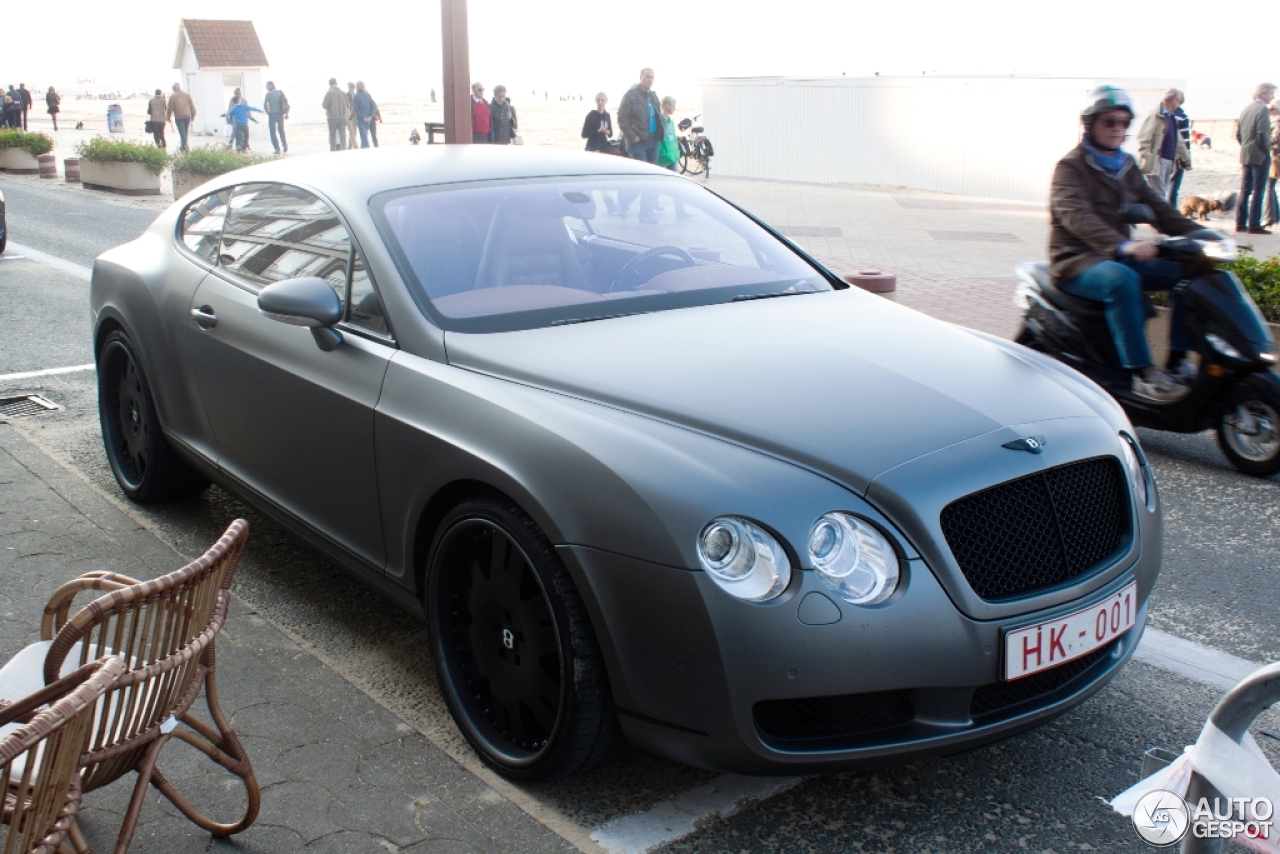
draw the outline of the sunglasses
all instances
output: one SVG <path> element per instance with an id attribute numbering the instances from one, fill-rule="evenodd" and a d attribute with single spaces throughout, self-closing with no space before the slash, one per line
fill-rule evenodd
<path id="1" fill-rule="evenodd" d="M 1109 129 L 1122 128 L 1126 129 L 1130 127 L 1132 119 L 1127 117 L 1125 118 L 1105 118 L 1100 121 L 1102 126 Z"/>

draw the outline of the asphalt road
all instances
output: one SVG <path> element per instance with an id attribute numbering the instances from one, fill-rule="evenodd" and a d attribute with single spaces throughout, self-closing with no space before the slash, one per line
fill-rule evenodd
<path id="1" fill-rule="evenodd" d="M 1146 850 L 1128 823 L 1098 802 L 1136 782 L 1140 753 L 1151 745 L 1191 744 L 1220 691 L 1135 661 L 1101 694 L 1062 718 L 1025 735 L 966 754 L 875 771 L 809 778 L 726 819 L 713 819 L 661 851 L 739 851 L 889 852 Z M 237 581 L 237 593 L 266 618 L 314 651 L 320 660 L 458 758 L 468 752 L 446 715 L 426 657 L 424 629 L 256 513 L 215 488 L 188 502 L 132 508 L 153 529 L 187 555 L 200 552 L 237 514 L 250 518 L 254 533 Z M 1166 523 L 1165 568 L 1153 600 L 1152 627 L 1261 663 L 1280 659 L 1279 478 L 1257 480 L 1233 472 L 1208 435 L 1172 436 L 1144 431 L 1141 436 L 1160 484 Z M 0 374 L 88 363 L 87 283 L 29 260 L 0 260 Z M 136 235 L 154 218 L 151 211 L 135 211 L 79 193 L 53 192 L 2 179 L 14 241 L 87 267 L 97 252 Z M 569 783 L 523 789 L 524 797 L 585 834 L 621 817 L 650 809 L 662 800 L 716 779 L 714 774 L 643 755 L 630 755 Z M 0 394 L 36 390 L 65 407 L 57 413 L 13 421 L 28 438 L 77 471 L 100 492 L 119 499 L 101 450 L 92 372 L 0 383 Z M 1280 717 L 1274 710 L 1261 720 L 1261 728 L 1280 733 Z M 1259 739 L 1275 760 L 1280 741 Z"/>

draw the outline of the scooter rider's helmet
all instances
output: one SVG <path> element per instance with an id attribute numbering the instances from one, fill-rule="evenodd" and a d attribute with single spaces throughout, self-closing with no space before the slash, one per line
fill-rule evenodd
<path id="1" fill-rule="evenodd" d="M 1095 88 L 1088 94 L 1081 116 L 1082 122 L 1087 126 L 1091 125 L 1094 117 L 1102 113 L 1123 109 L 1128 112 L 1131 118 L 1136 118 L 1136 113 L 1132 100 L 1127 92 L 1123 88 L 1106 83 Z"/>

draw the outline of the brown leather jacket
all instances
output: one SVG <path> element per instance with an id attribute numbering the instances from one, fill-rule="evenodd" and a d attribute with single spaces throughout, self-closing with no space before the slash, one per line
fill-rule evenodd
<path id="1" fill-rule="evenodd" d="M 1155 227 L 1164 234 L 1179 235 L 1198 230 L 1201 226 L 1180 214 L 1160 195 L 1152 190 L 1131 156 L 1116 179 L 1103 169 L 1081 143 L 1058 162 L 1053 175 L 1050 202 L 1051 223 L 1049 245 L 1051 279 L 1055 285 L 1060 285 L 1080 275 L 1091 266 L 1105 260 L 1115 260 L 1118 248 L 1131 238 L 1131 226 L 1121 221 L 1122 206 L 1139 203 L 1150 205 L 1156 216 Z"/>

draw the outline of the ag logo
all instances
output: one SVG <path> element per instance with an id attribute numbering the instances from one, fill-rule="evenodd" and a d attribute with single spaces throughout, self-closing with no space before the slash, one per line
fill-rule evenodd
<path id="1" fill-rule="evenodd" d="M 1043 448 L 1047 443 L 1046 437 L 1041 435 L 1020 438 L 1003 444 L 1002 447 L 1014 450 L 1024 450 L 1036 454 L 1040 454 Z"/>
<path id="2" fill-rule="evenodd" d="M 513 631 L 509 628 L 504 628 L 502 631 L 502 642 L 504 647 L 509 650 L 513 650 L 515 645 L 515 637 Z"/>
<path id="3" fill-rule="evenodd" d="M 1181 797 L 1170 791 L 1157 789 L 1146 794 L 1137 802 L 1132 815 L 1132 821 L 1136 830 L 1143 840 L 1156 847 L 1170 846 L 1179 842 L 1187 833 L 1190 815 L 1186 804 Z"/>

